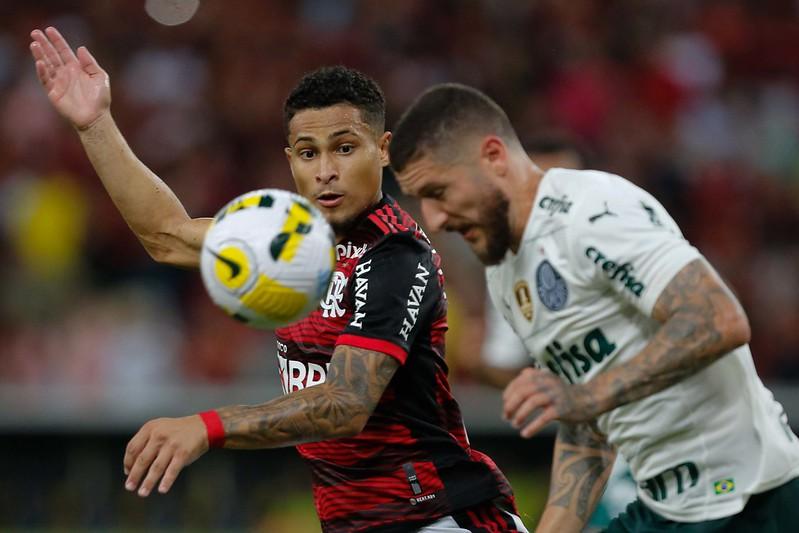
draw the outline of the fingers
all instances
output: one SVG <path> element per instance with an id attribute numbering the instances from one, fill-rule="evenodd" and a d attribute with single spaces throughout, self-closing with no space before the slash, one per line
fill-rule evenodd
<path id="1" fill-rule="evenodd" d="M 529 438 L 533 436 L 551 422 L 557 419 L 557 411 L 554 406 L 549 406 L 542 411 L 529 422 L 522 430 L 519 434 L 524 438 Z"/>
<path id="2" fill-rule="evenodd" d="M 40 48 L 43 55 L 43 59 L 46 63 L 47 68 L 54 70 L 63 65 L 63 61 L 55 48 L 49 39 L 42 31 L 37 29 L 31 32 L 31 37 Z"/>
<path id="3" fill-rule="evenodd" d="M 168 466 L 165 471 L 158 489 L 159 492 L 163 494 L 169 491 L 181 470 L 186 464 L 186 457 L 179 449 L 173 456 Z"/>
<path id="4" fill-rule="evenodd" d="M 150 433 L 149 426 L 145 424 L 128 443 L 123 460 L 123 469 L 126 476 L 130 474 L 135 462 L 139 455 L 146 445 L 149 440 Z"/>
<path id="5" fill-rule="evenodd" d="M 125 487 L 128 491 L 136 491 L 140 497 L 147 497 L 157 485 L 160 494 L 169 491 L 182 469 L 207 451 L 205 426 L 197 415 L 175 419 L 156 419 L 145 424 L 142 428 L 131 440 L 126 449 L 124 460 L 124 469 L 127 476 Z"/>
<path id="6" fill-rule="evenodd" d="M 129 468 L 129 473 L 125 483 L 125 488 L 129 491 L 133 491 L 137 489 L 145 475 L 149 470 L 151 465 L 158 455 L 160 451 L 160 444 L 155 442 L 154 439 L 149 439 L 141 452 L 136 455 Z"/>
<path id="7" fill-rule="evenodd" d="M 37 60 L 35 63 L 37 74 L 40 81 L 44 86 L 48 86 L 50 79 L 48 71 L 43 60 Z"/>
<path id="8" fill-rule="evenodd" d="M 511 420 L 514 414 L 525 399 L 529 396 L 537 391 L 538 372 L 534 369 L 528 368 L 523 371 L 508 385 L 503 393 L 503 399 L 504 403 L 503 410 L 503 417 L 507 420 Z"/>
<path id="9" fill-rule="evenodd" d="M 528 418 L 538 409 L 549 407 L 551 404 L 551 400 L 545 393 L 538 393 L 527 397 L 521 402 L 516 410 L 510 415 L 509 419 L 514 428 L 520 428 Z"/>
<path id="10" fill-rule="evenodd" d="M 99 74 L 103 72 L 96 60 L 84 45 L 77 49 L 77 58 L 82 69 L 90 75 Z"/>
<path id="11" fill-rule="evenodd" d="M 45 33 L 54 47 L 63 64 L 67 65 L 71 63 L 77 64 L 78 60 L 75 54 L 65 39 L 55 27 L 47 27 Z"/>
<path id="12" fill-rule="evenodd" d="M 147 497 L 161 478 L 167 468 L 172 463 L 174 449 L 169 446 L 161 446 L 156 457 L 152 462 L 143 481 L 141 483 L 138 490 L 138 495 L 142 497 Z"/>

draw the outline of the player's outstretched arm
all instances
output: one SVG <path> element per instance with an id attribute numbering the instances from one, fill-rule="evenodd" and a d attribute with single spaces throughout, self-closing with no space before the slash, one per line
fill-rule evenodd
<path id="1" fill-rule="evenodd" d="M 661 292 L 651 314 L 662 325 L 643 350 L 630 360 L 596 376 L 585 384 L 567 385 L 548 371 L 528 368 L 509 385 L 504 394 L 504 414 L 525 437 L 530 437 L 551 421 L 585 422 L 617 407 L 656 393 L 700 371 L 730 351 L 748 342 L 751 334 L 747 317 L 734 295 L 704 259 L 695 259 L 680 270 Z"/>
<path id="2" fill-rule="evenodd" d="M 191 219 L 173 192 L 134 155 L 114 122 L 110 112 L 111 97 L 109 77 L 85 47 L 79 47 L 75 53 L 60 33 L 52 26 L 43 31 L 35 29 L 31 34 L 30 50 L 35 60 L 37 75 L 53 107 L 74 126 L 90 160 L 108 193 L 126 221 L 151 256 L 158 261 L 171 264 L 196 267 L 199 263 L 199 253 L 204 235 L 210 223 L 210 219 Z"/>
<path id="3" fill-rule="evenodd" d="M 583 530 L 602 494 L 612 469 L 616 454 L 603 437 L 589 424 L 573 424 L 561 423 L 557 434 L 554 451 L 548 500 L 541 519 L 536 529 L 537 533 L 555 532 L 560 533 L 579 532 Z"/>
<path id="4" fill-rule="evenodd" d="M 224 447 L 242 449 L 276 448 L 330 439 L 355 436 L 362 431 L 398 367 L 400 363 L 392 357 L 381 353 L 345 345 L 338 345 L 332 358 L 327 379 L 324 383 L 297 391 L 260 405 L 223 407 L 216 411 L 220 420 Z M 195 460 L 209 449 L 208 434 L 204 421 L 197 415 L 175 419 L 159 419 L 147 422 L 129 442 L 124 459 L 124 468 L 127 475 L 126 488 L 138 491 L 139 495 L 147 496 L 157 484 L 158 491 L 163 493 L 169 490 L 182 468 Z"/>

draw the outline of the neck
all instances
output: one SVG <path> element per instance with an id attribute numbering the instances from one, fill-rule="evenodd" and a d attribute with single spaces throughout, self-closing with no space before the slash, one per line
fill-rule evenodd
<path id="1" fill-rule="evenodd" d="M 511 239 L 510 248 L 513 253 L 517 253 L 519 249 L 525 229 L 533 208 L 536 195 L 544 172 L 538 167 L 527 157 L 522 172 L 522 178 L 517 185 L 516 190 L 511 192 L 511 206 L 509 212 L 511 235 Z"/>
<path id="2" fill-rule="evenodd" d="M 361 219 L 372 211 L 383 198 L 382 188 L 377 193 L 375 198 L 372 203 L 357 215 L 347 222 L 343 224 L 338 224 L 333 226 L 336 243 L 341 243 L 346 239 L 348 234 L 351 230 Z"/>

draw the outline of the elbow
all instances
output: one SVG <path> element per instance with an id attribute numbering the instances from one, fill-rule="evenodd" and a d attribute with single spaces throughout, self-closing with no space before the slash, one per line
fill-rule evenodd
<path id="1" fill-rule="evenodd" d="M 338 438 L 350 438 L 358 436 L 363 431 L 366 426 L 369 416 L 368 414 L 362 412 L 358 412 L 351 415 L 338 426 L 335 437 Z"/>
<path id="2" fill-rule="evenodd" d="M 742 309 L 736 305 L 734 309 L 729 313 L 725 315 L 723 321 L 722 336 L 725 352 L 735 349 L 750 342 L 751 338 L 751 327 L 748 318 Z"/>
<path id="3" fill-rule="evenodd" d="M 186 246 L 181 246 L 179 239 L 173 236 L 162 234 L 147 236 L 139 236 L 139 239 L 149 256 L 157 263 L 171 266 L 182 267 L 195 268 L 199 266 L 200 253 L 199 249 L 190 249 Z"/>
<path id="4" fill-rule="evenodd" d="M 730 335 L 732 343 L 737 347 L 747 344 L 751 341 L 751 328 L 747 316 L 742 312 L 740 312 L 734 321 L 734 324 Z"/>

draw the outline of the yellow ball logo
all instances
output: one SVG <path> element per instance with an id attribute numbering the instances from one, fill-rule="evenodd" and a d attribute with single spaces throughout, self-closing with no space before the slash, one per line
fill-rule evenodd
<path id="1" fill-rule="evenodd" d="M 238 292 L 245 286 L 250 279 L 252 270 L 250 258 L 244 250 L 238 247 L 230 245 L 226 245 L 217 252 L 210 251 L 216 259 L 213 267 L 214 275 L 221 285 L 231 292 Z"/>

